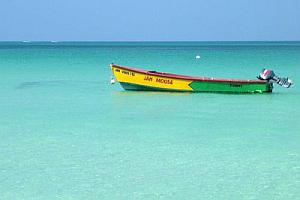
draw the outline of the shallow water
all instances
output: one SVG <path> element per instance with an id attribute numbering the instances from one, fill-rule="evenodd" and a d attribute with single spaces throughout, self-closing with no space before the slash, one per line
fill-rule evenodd
<path id="1" fill-rule="evenodd" d="M 79 43 L 69 42 L 47 43 L 35 43 L 1 42 L 0 47 L 0 187 L 1 199 L 198 199 L 296 199 L 300 196 L 300 90 L 298 86 L 300 82 L 300 42 L 247 42 L 239 43 L 233 42 L 141 43 Z M 295 82 L 294 87 L 286 89 L 276 85 L 272 94 L 249 94 L 245 95 L 201 93 L 135 92 L 123 91 L 119 84 L 109 85 L 111 72 L 108 66 L 111 62 L 119 64 L 153 70 L 190 75 L 255 79 L 262 68 L 272 68 L 277 75 L 288 76 Z M 195 55 L 200 55 L 202 59 L 195 59 Z"/>

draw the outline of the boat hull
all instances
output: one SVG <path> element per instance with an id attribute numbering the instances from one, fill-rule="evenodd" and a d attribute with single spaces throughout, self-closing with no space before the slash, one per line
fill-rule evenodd
<path id="1" fill-rule="evenodd" d="M 126 67 L 116 65 L 112 64 L 111 67 L 113 73 L 117 80 L 125 90 L 148 91 L 163 91 L 186 92 L 216 92 L 239 93 L 257 93 L 272 92 L 273 84 L 268 82 L 259 80 L 248 80 L 226 79 L 222 79 L 199 77 L 184 76 L 159 72 L 142 70 Z"/>

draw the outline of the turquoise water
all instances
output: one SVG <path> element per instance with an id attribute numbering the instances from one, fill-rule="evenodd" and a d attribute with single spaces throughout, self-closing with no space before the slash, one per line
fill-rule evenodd
<path id="1" fill-rule="evenodd" d="M 142 43 L 60 42 L 56 43 L 44 42 L 1 42 L 0 50 L 0 199 L 52 199 L 179 199 L 299 199 L 300 193 L 300 42 L 200 42 Z M 117 84 L 109 85 L 111 73 L 108 65 L 112 62 L 118 64 L 174 73 L 191 75 L 255 79 L 260 70 L 265 67 L 273 69 L 277 75 L 290 77 L 295 83 L 294 87 L 286 89 L 276 85 L 272 94 L 239 95 L 229 94 L 195 93 L 126 92 Z M 195 59 L 195 55 L 200 55 L 201 59 Z"/>

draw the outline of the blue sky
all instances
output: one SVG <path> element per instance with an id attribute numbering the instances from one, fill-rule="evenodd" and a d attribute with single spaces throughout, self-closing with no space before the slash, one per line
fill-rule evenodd
<path id="1" fill-rule="evenodd" d="M 177 0 L 57 0 L 0 0 L 0 40 L 74 40 L 121 41 L 204 41 L 211 40 L 215 41 L 238 40 L 300 40 L 300 0 Z"/>

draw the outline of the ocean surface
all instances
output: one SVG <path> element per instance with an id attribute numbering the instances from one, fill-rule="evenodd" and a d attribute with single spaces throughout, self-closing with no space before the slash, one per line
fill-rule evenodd
<path id="1" fill-rule="evenodd" d="M 300 42 L 105 42 L 0 42 L 0 200 L 50 200 L 61 199 L 65 200 L 124 199 L 226 199 L 230 200 L 243 199 L 273 200 L 278 199 L 299 199 L 300 193 Z M 255 79 L 263 68 L 272 68 L 278 76 L 287 76 L 295 82 L 294 86 L 288 89 L 275 85 L 272 94 L 239 94 L 144 92 L 124 91 L 118 84 L 110 85 L 111 72 L 108 64 L 112 63 L 146 69 L 187 75 Z M 195 59 L 195 55 L 200 55 L 201 59 Z"/>

